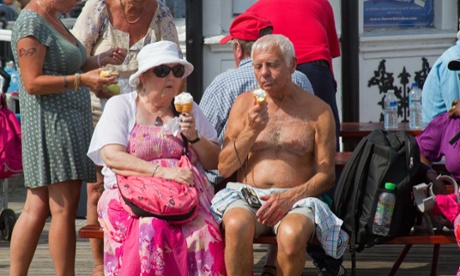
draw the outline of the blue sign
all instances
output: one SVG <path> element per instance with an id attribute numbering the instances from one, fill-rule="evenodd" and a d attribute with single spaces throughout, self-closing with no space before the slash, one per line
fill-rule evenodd
<path id="1" fill-rule="evenodd" d="M 433 0 L 364 0 L 364 28 L 400 27 L 433 27 L 433 22 L 434 11 L 433 8 Z"/>

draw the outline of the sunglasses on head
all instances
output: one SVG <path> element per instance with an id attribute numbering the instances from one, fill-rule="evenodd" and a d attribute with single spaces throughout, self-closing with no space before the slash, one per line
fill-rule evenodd
<path id="1" fill-rule="evenodd" d="M 175 78 L 181 78 L 184 74 L 185 73 L 185 69 L 184 66 L 179 64 L 173 67 L 170 67 L 166 65 L 160 65 L 152 69 L 153 73 L 158 77 L 160 78 L 164 78 L 169 75 L 169 74 L 171 70 Z"/>

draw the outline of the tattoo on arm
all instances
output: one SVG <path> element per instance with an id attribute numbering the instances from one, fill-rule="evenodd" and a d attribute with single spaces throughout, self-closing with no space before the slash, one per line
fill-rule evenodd
<path id="1" fill-rule="evenodd" d="M 37 51 L 36 48 L 30 48 L 28 49 L 22 48 L 18 51 L 19 53 L 19 57 L 26 56 L 30 56 L 34 55 Z"/>
<path id="2" fill-rule="evenodd" d="M 64 88 L 68 88 L 69 84 L 69 82 L 66 76 L 64 76 Z"/>

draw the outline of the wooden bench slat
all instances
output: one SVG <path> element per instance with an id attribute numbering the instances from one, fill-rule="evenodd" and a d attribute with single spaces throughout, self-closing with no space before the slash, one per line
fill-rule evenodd
<path id="1" fill-rule="evenodd" d="M 440 234 L 428 235 L 424 233 L 398 237 L 384 243 L 385 244 L 450 244 L 456 244 L 456 239 L 454 233 L 451 231 Z M 81 238 L 90 238 L 103 239 L 104 233 L 101 227 L 96 225 L 86 225 L 79 229 L 78 233 Z M 254 239 L 254 243 L 259 244 L 276 244 L 276 236 L 264 235 Z"/>
<path id="2" fill-rule="evenodd" d="M 385 244 L 426 244 L 424 245 L 431 244 L 456 244 L 456 240 L 455 236 L 453 232 L 446 232 L 445 234 L 423 235 L 417 235 L 405 236 L 397 237 L 389 241 L 385 242 Z"/>
<path id="3" fill-rule="evenodd" d="M 103 239 L 104 237 L 104 233 L 102 229 L 99 225 L 86 225 L 82 227 L 81 227 L 78 232 L 79 237 L 84 238 L 90 238 Z"/>

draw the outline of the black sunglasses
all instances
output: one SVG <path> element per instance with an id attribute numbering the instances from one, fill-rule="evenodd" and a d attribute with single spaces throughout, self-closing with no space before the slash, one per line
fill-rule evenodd
<path id="1" fill-rule="evenodd" d="M 160 65 L 152 69 L 153 73 L 158 77 L 160 78 L 164 78 L 169 75 L 169 74 L 171 70 L 175 78 L 181 78 L 184 74 L 185 73 L 185 69 L 183 65 L 177 65 L 173 67 L 170 67 L 166 65 Z"/>

